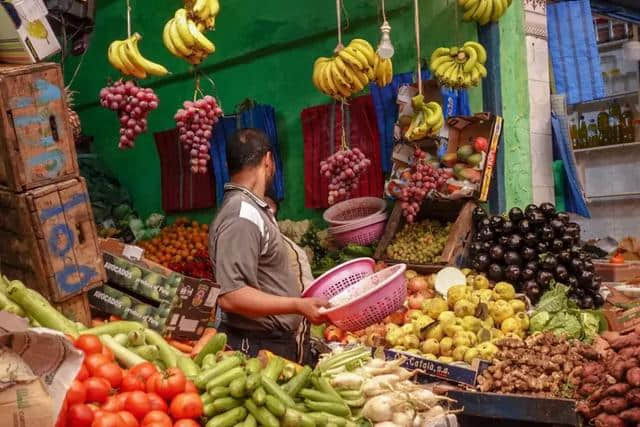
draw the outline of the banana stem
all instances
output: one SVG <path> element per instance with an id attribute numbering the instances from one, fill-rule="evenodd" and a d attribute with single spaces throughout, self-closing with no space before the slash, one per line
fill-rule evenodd
<path id="1" fill-rule="evenodd" d="M 419 94 L 422 95 L 423 90 L 422 86 L 421 67 L 421 58 L 420 39 L 419 16 L 419 7 L 418 0 L 414 0 L 414 21 L 416 42 L 417 60 L 417 72 L 418 76 L 417 77 Z"/>
<path id="2" fill-rule="evenodd" d="M 127 35 L 129 39 L 131 36 L 131 9 L 130 0 L 126 0 L 126 8 L 127 28 Z"/>
<path id="3" fill-rule="evenodd" d="M 341 1 L 343 0 L 336 0 L 337 25 L 338 37 L 338 45 L 336 48 L 337 50 L 339 46 L 341 48 L 343 47 L 342 43 L 341 24 Z"/>

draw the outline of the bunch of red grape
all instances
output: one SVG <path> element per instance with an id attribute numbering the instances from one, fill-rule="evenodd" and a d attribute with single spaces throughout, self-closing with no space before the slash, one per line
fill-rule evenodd
<path id="1" fill-rule="evenodd" d="M 353 148 L 339 151 L 320 162 L 320 172 L 326 177 L 330 179 L 328 201 L 329 205 L 348 199 L 351 192 L 357 188 L 359 184 L 359 178 L 361 174 L 365 173 L 371 164 L 370 160 L 366 158 L 364 153 L 359 148 Z"/>
<path id="2" fill-rule="evenodd" d="M 423 201 L 432 190 L 436 190 L 441 188 L 452 175 L 442 168 L 435 168 L 431 165 L 423 161 L 428 154 L 417 148 L 414 153 L 415 164 L 411 169 L 406 185 L 401 191 L 400 196 L 402 211 L 403 215 L 408 223 L 412 223 L 419 211 Z"/>
<path id="3" fill-rule="evenodd" d="M 149 112 L 156 109 L 159 101 L 157 96 L 152 89 L 139 87 L 132 81 L 123 82 L 122 80 L 118 80 L 113 85 L 105 87 L 100 91 L 100 102 L 102 106 L 117 112 L 120 123 L 120 137 L 118 147 L 121 149 L 133 148 L 135 140 L 139 134 L 147 130 L 147 116 Z"/>
<path id="4" fill-rule="evenodd" d="M 174 116 L 174 120 L 179 131 L 179 139 L 185 149 L 189 150 L 190 156 L 191 171 L 194 173 L 206 173 L 208 163 L 210 159 L 210 141 L 212 134 L 214 125 L 223 113 L 215 98 L 207 94 L 206 96 L 195 101 L 184 101 L 183 108 L 178 110 Z"/>

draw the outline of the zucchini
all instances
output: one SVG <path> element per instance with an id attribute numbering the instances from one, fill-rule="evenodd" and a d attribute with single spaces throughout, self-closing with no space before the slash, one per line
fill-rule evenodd
<path id="1" fill-rule="evenodd" d="M 337 398 L 333 395 L 315 390 L 311 389 L 302 389 L 299 394 L 302 398 L 322 402 L 328 402 L 343 403 L 343 398 Z"/>
<path id="2" fill-rule="evenodd" d="M 222 413 L 234 408 L 242 406 L 243 402 L 239 400 L 235 399 L 231 397 L 224 397 L 214 400 L 212 404 L 215 412 L 216 413 Z"/>
<path id="3" fill-rule="evenodd" d="M 285 365 L 285 360 L 278 356 L 274 356 L 269 362 L 262 375 L 275 381 L 278 379 Z"/>
<path id="4" fill-rule="evenodd" d="M 140 346 L 129 348 L 134 352 L 143 358 L 148 361 L 152 361 L 157 359 L 159 355 L 159 351 L 157 346 L 153 345 L 142 345 Z M 113 339 L 118 343 L 122 345 L 122 342 L 118 342 L 116 338 Z"/>
<path id="5" fill-rule="evenodd" d="M 251 397 L 253 401 L 256 405 L 260 406 L 264 405 L 265 400 L 266 396 L 266 393 L 264 389 L 265 388 L 259 387 L 254 392 Z"/>
<path id="6" fill-rule="evenodd" d="M 261 363 L 259 359 L 255 358 L 252 358 L 247 361 L 245 365 L 246 369 L 250 374 L 254 374 L 260 372 L 262 369 Z"/>
<path id="7" fill-rule="evenodd" d="M 256 420 L 259 424 L 265 427 L 281 427 L 278 419 L 265 408 L 256 406 L 256 404 L 252 400 L 248 399 L 245 402 L 245 407 L 249 412 Z"/>
<path id="8" fill-rule="evenodd" d="M 206 393 L 214 399 L 214 400 L 221 397 L 226 397 L 230 395 L 230 391 L 229 388 L 220 386 L 219 387 L 215 387 L 207 391 Z"/>
<path id="9" fill-rule="evenodd" d="M 79 333 L 75 324 L 65 317 L 47 302 L 40 294 L 25 287 L 21 282 L 15 280 L 10 283 L 8 288 L 7 295 L 9 299 L 19 306 L 29 317 L 35 320 L 42 326 L 62 332 L 75 338 Z"/>
<path id="10" fill-rule="evenodd" d="M 271 395 L 267 395 L 265 399 L 265 405 L 268 410 L 278 418 L 282 417 L 285 413 L 286 408 L 284 404 L 277 398 Z"/>
<path id="11" fill-rule="evenodd" d="M 199 365 L 201 365 L 204 358 L 209 354 L 216 354 L 226 346 L 227 342 L 227 338 L 226 334 L 222 333 L 218 333 L 210 338 L 197 355 L 194 359 L 194 362 Z"/>
<path id="12" fill-rule="evenodd" d="M 115 321 L 113 322 L 108 322 L 98 326 L 82 331 L 82 334 L 107 335 L 115 335 L 120 333 L 127 334 L 131 331 L 136 330 L 143 331 L 144 327 L 141 323 L 133 321 Z"/>
<path id="13" fill-rule="evenodd" d="M 301 371 L 282 387 L 285 392 L 290 396 L 295 398 L 297 396 L 301 389 L 305 387 L 309 380 L 312 372 L 312 370 L 309 366 L 305 366 Z"/>
<path id="14" fill-rule="evenodd" d="M 214 367 L 216 363 L 215 356 L 214 354 L 208 354 L 203 359 L 201 364 L 202 370 L 205 370 Z"/>
<path id="15" fill-rule="evenodd" d="M 237 423 L 245 419 L 247 414 L 247 410 L 243 407 L 236 407 L 222 414 L 216 416 L 212 418 L 207 422 L 206 427 L 233 427 Z"/>
<path id="16" fill-rule="evenodd" d="M 177 367 L 182 370 L 186 377 L 191 380 L 195 379 L 200 373 L 200 368 L 190 357 L 186 356 L 178 356 L 177 359 Z"/>
<path id="17" fill-rule="evenodd" d="M 240 365 L 241 363 L 241 359 L 236 357 L 230 357 L 218 363 L 212 368 L 202 372 L 200 374 L 195 381 L 195 385 L 200 388 L 205 388 L 205 387 L 209 381 L 226 372 Z"/>
<path id="18" fill-rule="evenodd" d="M 248 414 L 244 422 L 244 423 L 243 427 L 257 427 L 257 422 L 255 418 L 252 414 Z"/>
<path id="19" fill-rule="evenodd" d="M 337 403 L 333 402 L 320 402 L 305 400 L 305 404 L 311 411 L 320 412 L 325 412 L 337 416 L 342 417 L 346 417 L 351 415 L 349 407 L 344 404 Z"/>
<path id="20" fill-rule="evenodd" d="M 242 375 L 232 381 L 229 385 L 230 395 L 235 398 L 241 398 L 245 396 L 246 392 L 246 385 L 247 379 L 246 375 Z"/>
<path id="21" fill-rule="evenodd" d="M 263 374 L 261 379 L 262 385 L 267 393 L 272 395 L 276 397 L 287 407 L 291 408 L 295 407 L 295 401 L 286 393 L 282 389 L 275 381 L 270 378 L 265 374 Z"/>
<path id="22" fill-rule="evenodd" d="M 228 371 L 223 374 L 216 377 L 209 381 L 206 386 L 207 390 L 209 390 L 219 386 L 227 386 L 234 380 L 244 375 L 244 370 L 238 366 Z"/>
<path id="23" fill-rule="evenodd" d="M 261 385 L 261 375 L 258 373 L 253 373 L 247 377 L 246 384 L 245 383 L 247 392 L 251 393 Z"/>
<path id="24" fill-rule="evenodd" d="M 153 330 L 146 328 L 144 331 L 144 335 L 147 343 L 158 346 L 159 352 L 159 357 L 167 368 L 173 368 L 177 367 L 177 357 L 171 348 L 172 348 L 164 339 L 159 333 Z"/>
<path id="25" fill-rule="evenodd" d="M 109 335 L 103 335 L 99 337 L 102 343 L 110 349 L 118 361 L 123 364 L 126 368 L 130 368 L 140 363 L 144 363 L 145 359 L 123 346 L 116 342 L 114 338 Z"/>

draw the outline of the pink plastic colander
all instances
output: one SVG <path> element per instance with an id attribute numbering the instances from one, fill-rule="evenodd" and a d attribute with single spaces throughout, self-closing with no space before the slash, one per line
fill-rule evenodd
<path id="1" fill-rule="evenodd" d="M 406 264 L 395 264 L 363 279 L 355 285 L 349 287 L 334 297 L 330 298 L 330 302 L 336 306 L 324 311 L 330 321 L 341 329 L 349 332 L 361 330 L 381 321 L 386 317 L 402 307 L 407 297 L 407 291 L 404 273 L 406 269 Z"/>
<path id="2" fill-rule="evenodd" d="M 371 215 L 364 219 L 354 223 L 329 228 L 328 231 L 338 246 L 343 247 L 351 243 L 366 246 L 378 241 L 383 236 L 388 216 L 387 212 Z"/>
<path id="3" fill-rule="evenodd" d="M 375 261 L 371 258 L 357 258 L 341 264 L 326 272 L 313 281 L 313 282 L 302 294 L 303 297 L 314 297 L 328 300 L 337 295 L 349 287 L 357 283 L 366 277 L 372 275 L 374 271 Z"/>
<path id="4" fill-rule="evenodd" d="M 324 220 L 331 226 L 336 226 L 349 224 L 353 222 L 361 220 L 371 215 L 379 214 L 385 211 L 386 207 L 386 203 L 384 199 L 373 197 L 361 197 L 343 201 L 332 206 L 323 213 Z"/>

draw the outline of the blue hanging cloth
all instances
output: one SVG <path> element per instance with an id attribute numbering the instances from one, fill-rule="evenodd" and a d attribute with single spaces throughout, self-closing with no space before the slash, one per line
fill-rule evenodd
<path id="1" fill-rule="evenodd" d="M 553 151 L 554 155 L 554 160 L 561 160 L 564 166 L 565 190 L 565 208 L 567 212 L 575 213 L 587 218 L 591 218 L 581 185 L 579 181 L 575 161 L 572 153 L 571 142 L 568 131 L 569 128 L 566 116 L 558 115 L 552 112 Z"/>
<path id="2" fill-rule="evenodd" d="M 370 90 L 374 105 L 378 129 L 380 137 L 380 142 L 382 169 L 386 173 L 390 172 L 392 167 L 391 157 L 395 142 L 393 137 L 394 127 L 398 114 L 398 110 L 397 99 L 398 91 L 401 86 L 414 83 L 414 72 L 408 72 L 395 75 L 391 83 L 385 87 L 381 88 L 374 84 L 370 84 Z M 449 116 L 463 115 L 471 115 L 467 91 L 465 90 L 453 90 L 442 86 L 440 90 L 443 101 L 443 113 L 446 120 Z M 431 77 L 429 70 L 422 71 L 422 80 L 429 80 Z"/>
<path id="3" fill-rule="evenodd" d="M 215 181 L 216 199 L 218 206 L 222 203 L 224 192 L 224 184 L 230 181 L 226 159 L 226 146 L 229 139 L 238 129 L 249 128 L 261 129 L 266 133 L 272 146 L 276 169 L 274 181 L 274 193 L 278 201 L 284 199 L 284 177 L 282 163 L 279 151 L 279 145 L 275 117 L 275 109 L 271 106 L 258 104 L 253 107 L 237 115 L 222 117 L 214 127 L 211 144 L 211 154 Z"/>
<path id="4" fill-rule="evenodd" d="M 605 97 L 605 92 L 599 54 L 595 36 L 592 12 L 589 0 L 575 0 L 547 3 L 547 17 L 549 45 L 549 49 L 554 77 L 558 94 L 566 94 L 568 104 L 575 104 Z"/>

